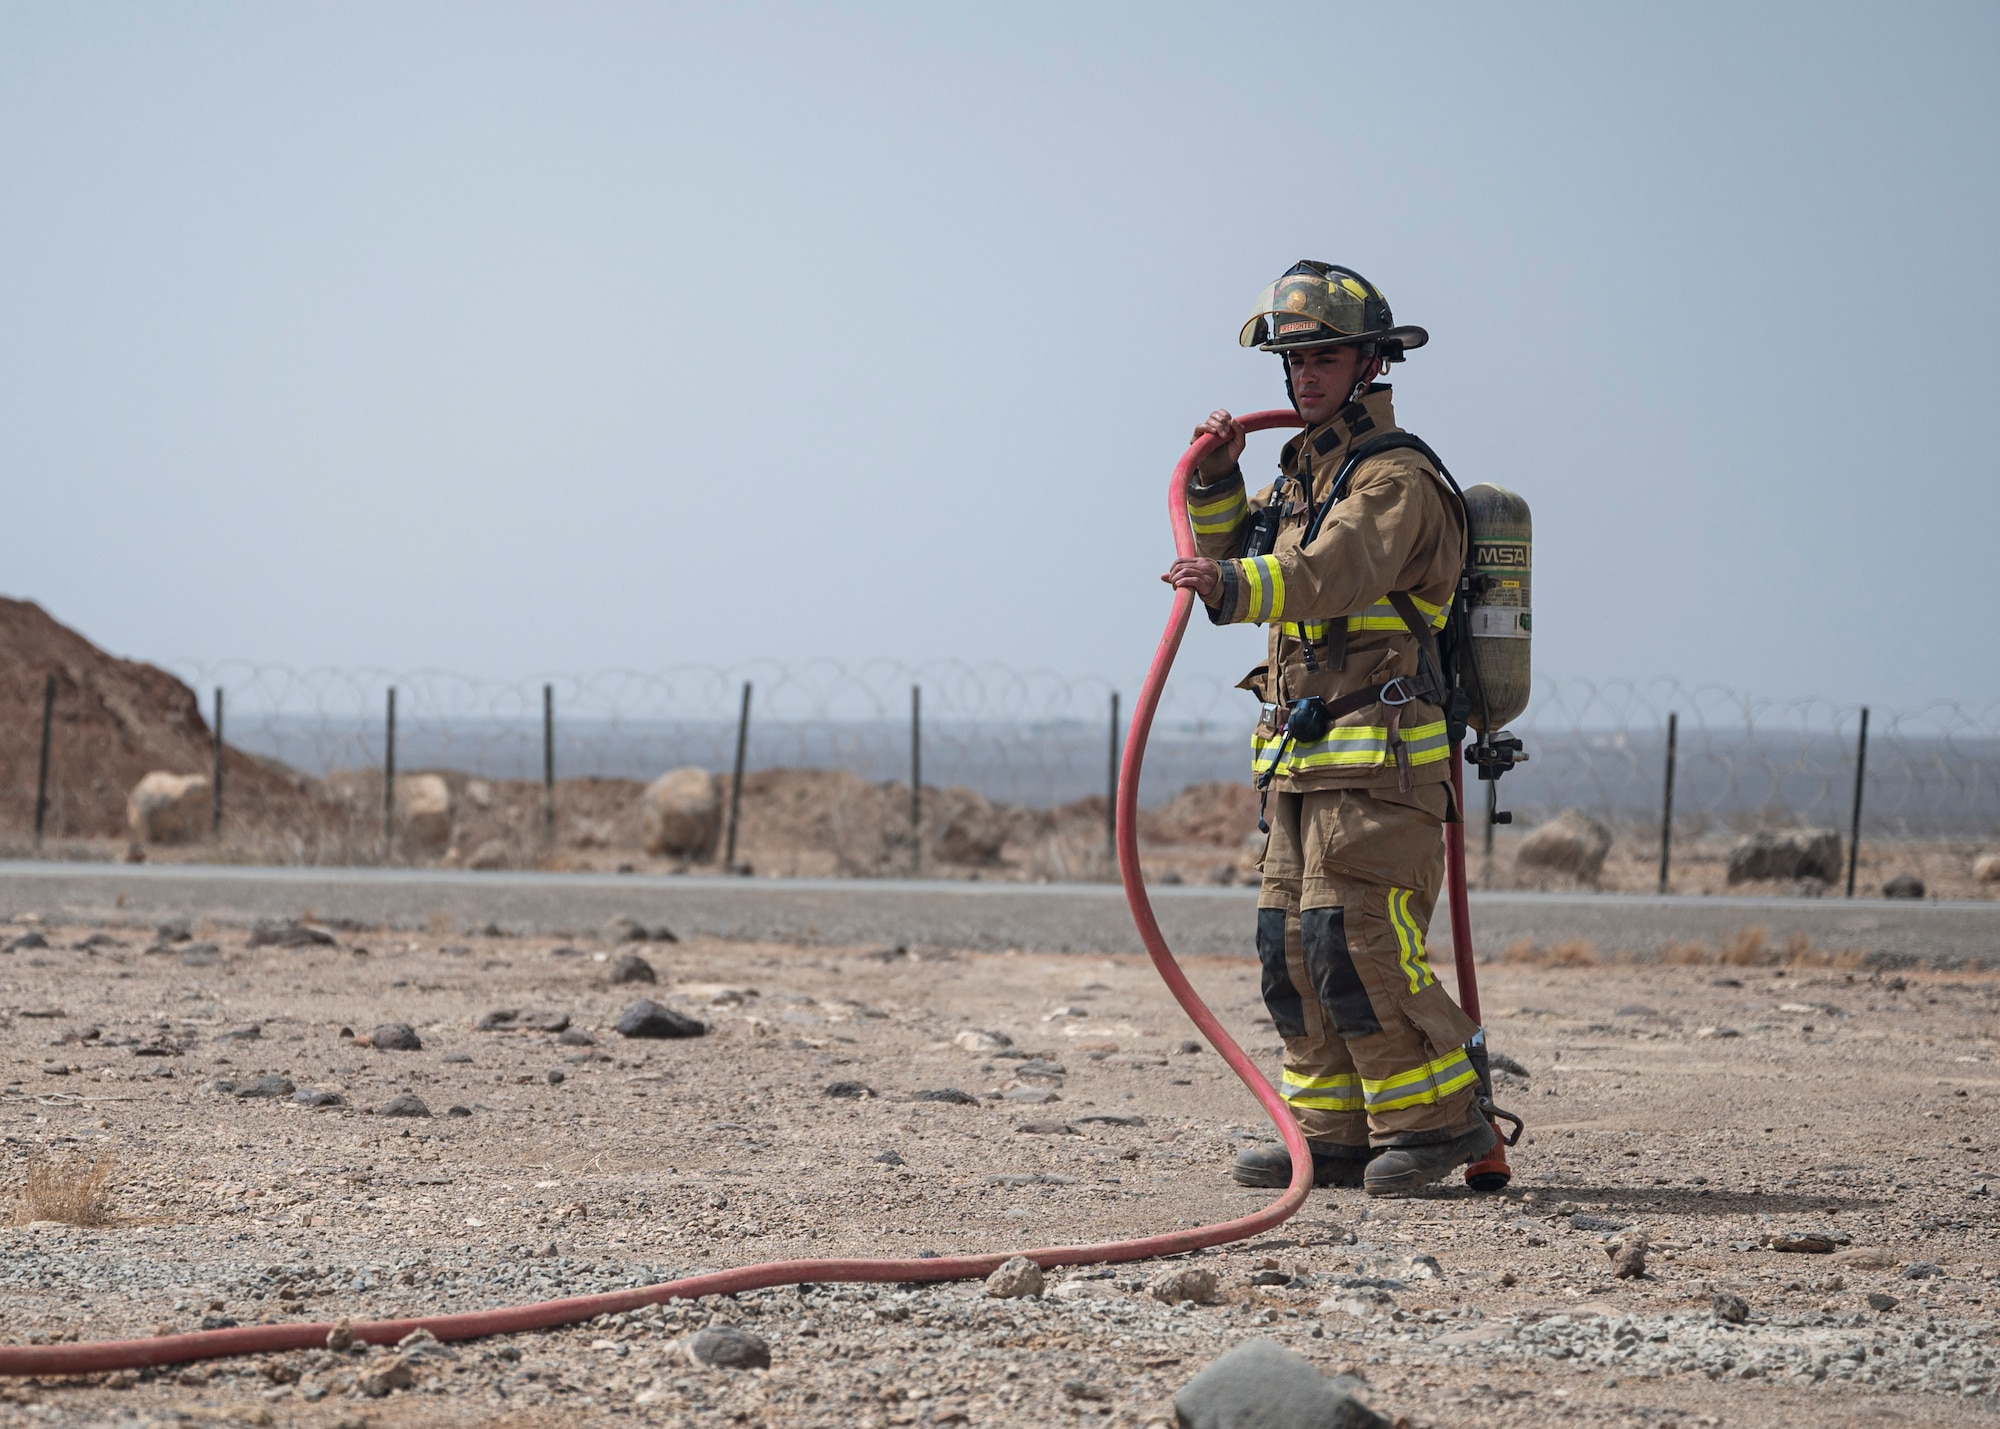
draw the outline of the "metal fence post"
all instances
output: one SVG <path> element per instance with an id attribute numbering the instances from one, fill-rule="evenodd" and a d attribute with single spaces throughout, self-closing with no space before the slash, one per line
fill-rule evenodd
<path id="1" fill-rule="evenodd" d="M 387 689 L 386 710 L 384 775 L 384 819 L 383 834 L 385 862 L 393 862 L 394 853 L 395 781 L 396 716 L 396 688 L 392 686 Z"/>
<path id="2" fill-rule="evenodd" d="M 751 709 L 752 683 L 746 680 L 743 684 L 736 744 L 729 815 L 729 825 L 723 863 L 724 872 L 735 872 L 739 828 L 741 799 L 747 748 L 747 732 Z"/>
<path id="3" fill-rule="evenodd" d="M 1112 867 L 1116 868 L 1116 816 L 1120 767 L 1120 695 L 1115 690 L 1110 693 L 1109 746 L 1107 789 L 1106 843 L 1107 857 Z"/>
<path id="4" fill-rule="evenodd" d="M 57 681 L 55 673 L 49 672 L 45 680 L 36 799 L 34 819 L 34 845 L 38 852 L 42 848 L 46 813 L 48 806 L 48 783 L 50 766 L 52 723 Z"/>
<path id="5" fill-rule="evenodd" d="M 911 788 L 910 829 L 912 845 L 911 870 L 914 875 L 921 871 L 922 810 L 921 805 L 921 687 L 913 684 L 911 691 Z"/>
<path id="6" fill-rule="evenodd" d="M 554 712 L 552 683 L 545 683 L 543 690 L 543 744 L 544 826 L 545 840 L 550 847 L 554 847 L 556 824 L 554 756 Z"/>
<path id="7" fill-rule="evenodd" d="M 1861 709 L 1857 747 L 1856 766 L 1846 887 L 1846 897 L 1853 898 L 1855 892 L 1860 825 L 1863 805 L 1863 794 L 1869 720 L 1869 708 L 1864 705 Z"/>
<path id="8" fill-rule="evenodd" d="M 224 690 L 216 686 L 214 693 L 213 765 L 212 786 L 212 834 L 218 841 L 221 835 L 224 807 L 225 746 L 224 741 Z"/>
<path id="9" fill-rule="evenodd" d="M 1658 892 L 1664 894 L 1668 891 L 1677 752 L 1677 712 L 1670 712 L 1667 733 Z"/>

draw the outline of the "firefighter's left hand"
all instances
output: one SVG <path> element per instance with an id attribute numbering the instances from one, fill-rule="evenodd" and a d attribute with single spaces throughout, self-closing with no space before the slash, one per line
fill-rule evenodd
<path id="1" fill-rule="evenodd" d="M 1205 599 L 1217 590 L 1219 583 L 1219 567 L 1215 561 L 1200 557 L 1178 558 L 1160 579 L 1175 588 L 1190 590 Z"/>

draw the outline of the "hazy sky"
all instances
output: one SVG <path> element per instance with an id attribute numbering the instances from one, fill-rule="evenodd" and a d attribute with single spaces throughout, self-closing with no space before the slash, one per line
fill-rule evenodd
<path id="1" fill-rule="evenodd" d="M 1995 472 L 2000 6 L 1970 5 L 525 6 L 482 4 L 8 5 L 0 13 L 0 462 L 8 498 L 0 592 L 32 598 L 120 654 L 455 669 L 494 676 L 797 655 L 985 658 L 1137 682 L 1166 610 L 1164 482 L 1193 422 L 1212 406 L 1280 406 L 1277 362 L 1234 343 L 1257 289 L 1302 255 L 1356 266 L 1434 340 L 1396 372 L 1399 410 L 1468 483 L 1492 479 L 1523 492 L 1536 511 L 1537 667 L 1573 677 L 1657 675 L 1892 705 L 2000 697 L 1993 628 Z M 1255 658 L 1258 636 L 1196 628 L 1184 659 L 1232 677 Z"/>

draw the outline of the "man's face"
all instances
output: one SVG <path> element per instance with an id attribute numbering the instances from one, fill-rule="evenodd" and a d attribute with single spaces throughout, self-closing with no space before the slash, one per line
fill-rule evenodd
<path id="1" fill-rule="evenodd" d="M 1301 414 L 1309 424 L 1316 425 L 1331 418 L 1346 404 L 1360 375 L 1362 364 L 1361 349 L 1352 344 L 1326 348 L 1314 348 L 1288 354 L 1286 358 L 1294 396 Z"/>

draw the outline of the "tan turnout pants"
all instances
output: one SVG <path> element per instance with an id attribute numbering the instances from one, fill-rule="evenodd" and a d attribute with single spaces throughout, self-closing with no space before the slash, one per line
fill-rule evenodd
<path id="1" fill-rule="evenodd" d="M 1478 1085 L 1464 1045 L 1478 1029 L 1436 980 L 1423 940 L 1445 879 L 1441 823 L 1449 808 L 1448 787 L 1434 783 L 1411 791 L 1343 789 L 1271 796 L 1257 935 L 1264 999 L 1284 1044 L 1282 1091 L 1308 1140 L 1349 1145 L 1418 1145 L 1447 1139 L 1471 1124 Z"/>

